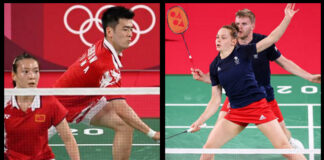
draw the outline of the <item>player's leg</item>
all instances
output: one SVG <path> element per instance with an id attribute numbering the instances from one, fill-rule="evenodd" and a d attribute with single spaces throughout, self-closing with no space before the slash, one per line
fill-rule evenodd
<path id="1" fill-rule="evenodd" d="M 125 99 L 117 99 L 109 102 L 110 108 L 111 106 L 121 119 L 129 125 L 145 134 L 149 133 L 150 129 L 150 127 L 142 121 L 138 115 L 135 112 L 127 103 Z M 161 138 L 158 136 L 159 137 L 154 136 L 153 138 L 156 140 L 158 140 Z M 108 108 L 104 107 L 103 110 L 109 109 L 109 106 Z M 159 133 L 158 131 L 155 135 L 159 135 Z"/>
<path id="2" fill-rule="evenodd" d="M 230 108 L 230 104 L 228 98 L 229 97 L 226 97 L 222 107 L 219 113 L 216 123 L 222 119 L 224 119 L 224 118 L 228 112 Z"/>
<path id="3" fill-rule="evenodd" d="M 225 115 L 226 117 L 227 112 L 221 110 L 218 115 L 218 117 L 216 123 L 222 119 L 224 119 Z"/>
<path id="4" fill-rule="evenodd" d="M 285 124 L 283 116 L 276 100 L 275 99 L 272 101 L 267 103 L 271 106 L 273 112 L 278 119 L 278 121 L 281 127 L 288 139 L 293 148 L 298 149 L 304 149 L 304 147 L 302 143 L 298 140 L 293 138 L 290 131 L 287 128 Z"/>
<path id="5" fill-rule="evenodd" d="M 209 135 L 207 141 L 204 146 L 203 148 L 219 148 L 240 133 L 245 127 L 234 123 L 224 118 L 222 119 L 221 119 L 217 122 L 212 130 Z M 210 154 L 202 154 L 200 158 L 200 160 L 209 160 L 214 159 L 214 155 Z"/>
<path id="6" fill-rule="evenodd" d="M 280 126 L 289 140 L 291 137 L 291 132 L 287 129 L 284 121 L 280 121 L 282 122 L 279 122 Z"/>
<path id="7" fill-rule="evenodd" d="M 115 132 L 114 140 L 113 145 L 113 159 L 116 160 L 126 160 L 130 159 L 131 150 L 132 144 L 133 132 L 133 128 L 126 124 L 118 115 L 112 106 L 112 103 L 108 103 L 91 119 L 90 123 L 91 125 L 107 127 L 113 129 Z"/>
<path id="8" fill-rule="evenodd" d="M 291 137 L 291 133 L 286 127 L 285 122 L 284 124 L 284 119 L 280 109 L 276 100 L 275 99 L 272 101 L 267 103 L 270 105 L 270 106 L 273 112 L 278 119 L 278 121 L 281 127 L 288 139 L 292 138 Z"/>
<path id="9" fill-rule="evenodd" d="M 257 126 L 262 133 L 267 137 L 275 148 L 280 149 L 290 149 L 292 148 L 288 141 L 288 140 L 285 134 L 281 128 L 277 120 L 276 119 L 271 121 L 257 125 Z M 306 158 L 301 154 L 283 154 L 283 156 L 290 160 L 306 160 Z"/>

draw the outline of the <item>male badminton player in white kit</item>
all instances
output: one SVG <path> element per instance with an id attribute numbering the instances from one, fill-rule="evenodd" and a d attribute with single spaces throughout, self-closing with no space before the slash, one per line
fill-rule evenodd
<path id="1" fill-rule="evenodd" d="M 122 65 L 119 59 L 124 49 L 128 48 L 131 41 L 133 24 L 131 23 L 134 16 L 133 12 L 123 7 L 112 7 L 103 13 L 102 22 L 105 37 L 97 42 L 91 47 L 73 64 L 69 68 L 56 82 L 54 86 L 59 88 L 80 87 L 91 87 L 110 88 L 121 87 L 121 76 L 120 69 Z M 73 122 L 77 123 L 81 121 L 84 123 L 96 126 L 108 127 L 114 130 L 115 134 L 113 148 L 113 160 L 124 160 L 130 158 L 133 134 L 133 127 L 144 133 L 154 140 L 160 140 L 160 133 L 153 130 L 142 121 L 134 111 L 127 103 L 125 97 L 121 96 L 115 96 L 107 95 L 105 96 L 58 96 L 59 101 L 69 110 L 67 117 L 67 121 L 71 123 Z"/>
<path id="2" fill-rule="evenodd" d="M 280 66 L 291 73 L 305 79 L 315 83 L 321 83 L 321 75 L 313 75 L 305 71 L 293 62 L 282 55 L 277 49 L 273 44 L 273 46 L 259 54 L 260 55 L 255 55 L 253 61 L 252 59 L 254 73 L 259 85 L 263 87 L 266 91 L 268 104 L 272 106 L 272 109 L 278 119 L 281 127 L 288 138 L 291 145 L 295 148 L 300 149 L 304 149 L 303 144 L 299 140 L 292 138 L 291 133 L 286 127 L 283 117 L 277 102 L 274 97 L 273 89 L 270 83 L 270 69 L 269 62 L 274 61 Z M 261 40 L 265 38 L 266 36 L 255 33 L 252 32 L 255 27 L 255 16 L 253 12 L 247 9 L 243 9 L 236 12 L 235 22 L 239 29 L 238 37 L 238 41 L 240 45 L 244 45 L 252 43 L 256 43 Z M 209 73 L 205 74 L 199 69 L 192 69 L 192 72 L 194 79 L 202 81 L 206 83 L 211 83 Z M 219 114 L 218 121 L 224 117 L 227 113 L 230 107 L 227 96 L 226 99 Z"/>

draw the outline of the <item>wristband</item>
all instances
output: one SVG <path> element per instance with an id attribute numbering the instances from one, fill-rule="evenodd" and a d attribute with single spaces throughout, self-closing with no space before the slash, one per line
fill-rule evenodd
<path id="1" fill-rule="evenodd" d="M 148 133 L 147 132 L 147 136 L 150 136 L 148 137 L 153 138 L 156 133 L 156 131 L 155 131 L 151 129 L 150 129 Z"/>

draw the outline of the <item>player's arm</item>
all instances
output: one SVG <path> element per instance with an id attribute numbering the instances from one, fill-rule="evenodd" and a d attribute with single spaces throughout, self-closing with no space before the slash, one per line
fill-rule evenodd
<path id="1" fill-rule="evenodd" d="M 110 101 L 111 104 L 114 108 L 117 114 L 129 125 L 144 133 L 150 137 L 155 140 L 160 140 L 160 132 L 156 132 L 152 130 L 149 126 L 144 123 L 135 112 L 127 103 L 126 100 L 121 99 L 118 99 Z"/>
<path id="2" fill-rule="evenodd" d="M 285 9 L 285 16 L 284 18 L 277 28 L 274 29 L 269 36 L 265 38 L 256 44 L 257 52 L 258 53 L 266 49 L 272 45 L 279 40 L 284 33 L 290 22 L 295 13 L 297 13 L 299 9 L 295 11 L 294 12 L 294 8 L 295 4 L 288 3 Z"/>
<path id="3" fill-rule="evenodd" d="M 56 126 L 56 129 L 58 132 L 61 138 L 65 145 L 65 147 L 71 159 L 72 160 L 80 160 L 79 150 L 75 139 L 70 130 L 70 128 L 65 118 Z"/>
<path id="4" fill-rule="evenodd" d="M 291 73 L 295 75 L 305 79 L 311 82 L 316 83 L 321 83 L 321 76 L 320 74 L 316 74 L 314 75 L 309 73 L 301 68 L 296 64 L 292 61 L 286 58 L 282 55 L 280 57 L 276 59 L 276 63 L 282 67 L 282 68 Z"/>
<path id="5" fill-rule="evenodd" d="M 216 113 L 218 109 L 221 102 L 222 89 L 223 88 L 219 85 L 212 87 L 212 91 L 211 98 L 205 110 L 202 114 L 191 126 L 191 128 L 193 128 L 192 132 L 195 132 L 199 130 L 200 129 L 199 126 L 201 125 L 212 116 Z"/>
<path id="6" fill-rule="evenodd" d="M 209 72 L 205 74 L 199 69 L 195 69 L 191 68 L 191 72 L 193 76 L 194 79 L 200 81 L 204 82 L 205 83 L 211 84 L 211 82 Z"/>

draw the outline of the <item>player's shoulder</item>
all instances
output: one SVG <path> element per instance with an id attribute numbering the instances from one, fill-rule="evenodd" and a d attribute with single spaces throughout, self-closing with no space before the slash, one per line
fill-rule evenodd
<path id="1" fill-rule="evenodd" d="M 54 96 L 41 96 L 41 106 L 45 106 L 43 107 L 42 108 L 49 111 L 50 111 L 57 110 L 55 109 L 62 108 L 62 107 L 64 108 L 63 106 L 61 102 Z"/>
<path id="2" fill-rule="evenodd" d="M 256 43 L 248 43 L 250 44 L 238 45 L 236 46 L 234 50 L 234 54 L 238 54 L 242 52 L 248 52 L 251 50 L 249 49 L 256 48 Z"/>
<path id="3" fill-rule="evenodd" d="M 220 53 L 218 53 L 216 57 L 213 59 L 212 64 L 214 64 L 218 62 L 220 59 L 221 61 L 220 57 Z"/>
<path id="4" fill-rule="evenodd" d="M 92 44 L 95 46 L 99 46 L 103 45 L 104 41 L 104 39 L 100 39 L 98 40 L 94 43 Z M 92 47 L 91 45 L 90 48 Z"/>
<path id="5" fill-rule="evenodd" d="M 100 40 L 95 43 L 94 43 L 95 51 L 96 57 L 97 55 L 99 59 L 99 57 L 102 58 L 104 57 L 105 58 L 103 59 L 108 58 L 110 57 L 106 55 L 110 55 L 112 53 L 108 46 L 105 44 L 104 39 L 102 39 Z M 89 51 L 91 48 L 90 46 Z M 111 53 L 109 54 L 106 53 Z"/>
<path id="6" fill-rule="evenodd" d="M 9 97 L 5 97 L 4 102 L 4 109 L 8 108 L 12 108 L 10 109 L 14 108 L 12 107 L 14 102 L 13 103 L 14 100 L 12 99 L 16 97 L 14 96 L 7 96 Z"/>
<path id="7" fill-rule="evenodd" d="M 257 33 L 253 33 L 253 38 L 252 43 L 255 43 L 267 37 L 268 36 Z"/>
<path id="8" fill-rule="evenodd" d="M 220 53 L 218 53 L 218 54 L 213 60 L 210 65 L 210 70 L 213 70 L 221 59 L 220 58 Z"/>
<path id="9" fill-rule="evenodd" d="M 9 108 L 9 106 L 12 106 L 12 102 L 11 97 L 10 99 L 5 101 L 4 104 L 4 109 Z"/>

